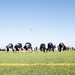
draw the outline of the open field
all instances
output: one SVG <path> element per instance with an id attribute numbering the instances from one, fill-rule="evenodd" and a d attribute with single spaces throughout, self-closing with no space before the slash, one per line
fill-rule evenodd
<path id="1" fill-rule="evenodd" d="M 0 52 L 0 75 L 75 75 L 75 51 L 71 51 L 57 52 L 59 51 L 54 52 L 50 52 L 46 53 L 41 52 L 37 51 L 39 52 L 25 53 L 15 53 L 7 52 L 9 53 L 5 52 Z"/>

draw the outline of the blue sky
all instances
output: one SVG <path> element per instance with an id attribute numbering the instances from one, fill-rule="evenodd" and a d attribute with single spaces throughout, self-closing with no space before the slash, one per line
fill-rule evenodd
<path id="1" fill-rule="evenodd" d="M 74 36 L 75 30 L 75 0 L 0 0 L 0 46 L 1 48 L 5 48 L 6 45 L 10 43 L 13 43 L 14 45 L 19 42 L 20 42 L 24 45 L 27 41 L 31 42 L 33 47 L 41 45 L 39 44 L 41 43 L 45 43 L 47 46 L 47 43 L 51 42 L 56 45 L 57 45 L 61 42 L 64 42 L 65 45 L 70 46 L 68 45 L 75 47 L 75 34 Z M 33 31 L 30 31 L 31 30 Z"/>

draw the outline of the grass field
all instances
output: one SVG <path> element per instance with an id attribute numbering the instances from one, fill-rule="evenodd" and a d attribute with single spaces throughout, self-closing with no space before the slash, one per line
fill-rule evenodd
<path id="1" fill-rule="evenodd" d="M 55 51 L 57 52 L 51 52 L 45 53 L 37 51 L 38 52 L 26 53 L 15 53 L 7 52 L 9 53 L 5 52 L 0 52 L 0 75 L 75 75 L 75 51 L 65 51 L 61 52 Z"/>

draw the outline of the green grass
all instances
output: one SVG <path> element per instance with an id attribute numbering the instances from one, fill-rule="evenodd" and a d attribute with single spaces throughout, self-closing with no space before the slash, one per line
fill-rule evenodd
<path id="1" fill-rule="evenodd" d="M 51 66 L 47 67 L 49 66 L 41 66 L 43 67 L 39 66 L 41 67 L 38 66 L 36 67 L 0 67 L 0 75 L 75 75 L 75 67 L 64 67 L 56 66 L 58 67 Z"/>
<path id="2" fill-rule="evenodd" d="M 40 52 L 24 53 L 15 53 L 7 52 L 9 53 L 4 52 L 0 52 L 0 64 L 5 63 L 15 63 L 13 64 L 17 63 L 20 64 L 24 63 L 23 64 L 27 63 L 31 64 L 38 63 L 48 63 L 46 64 L 51 63 L 75 63 L 75 51 L 65 51 L 61 52 L 55 51 L 57 52 L 50 52 L 46 53 Z M 0 75 L 75 75 L 75 66 L 0 66 Z"/>

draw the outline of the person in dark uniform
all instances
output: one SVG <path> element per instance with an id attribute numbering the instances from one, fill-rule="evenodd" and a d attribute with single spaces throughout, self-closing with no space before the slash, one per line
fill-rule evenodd
<path id="1" fill-rule="evenodd" d="M 29 42 L 27 42 L 23 48 L 27 51 L 32 51 L 32 44 Z"/>
<path id="2" fill-rule="evenodd" d="M 51 43 L 48 43 L 48 47 L 47 45 L 48 48 L 48 51 L 53 51 L 54 53 L 54 47 L 53 43 L 49 42 Z"/>
<path id="3" fill-rule="evenodd" d="M 11 48 L 13 52 L 13 44 L 11 43 L 6 46 L 7 50 L 8 53 Z"/>
<path id="4" fill-rule="evenodd" d="M 46 51 L 46 47 L 44 43 L 40 44 L 40 51 L 46 52 L 44 51 Z"/>
<path id="5" fill-rule="evenodd" d="M 22 44 L 21 43 L 17 43 L 14 47 L 15 48 L 14 51 L 18 51 L 22 50 Z"/>
<path id="6" fill-rule="evenodd" d="M 66 45 L 65 47 L 64 43 L 60 42 L 62 43 L 59 43 L 58 49 L 60 53 L 62 50 L 64 50 L 62 51 L 66 50 Z"/>

